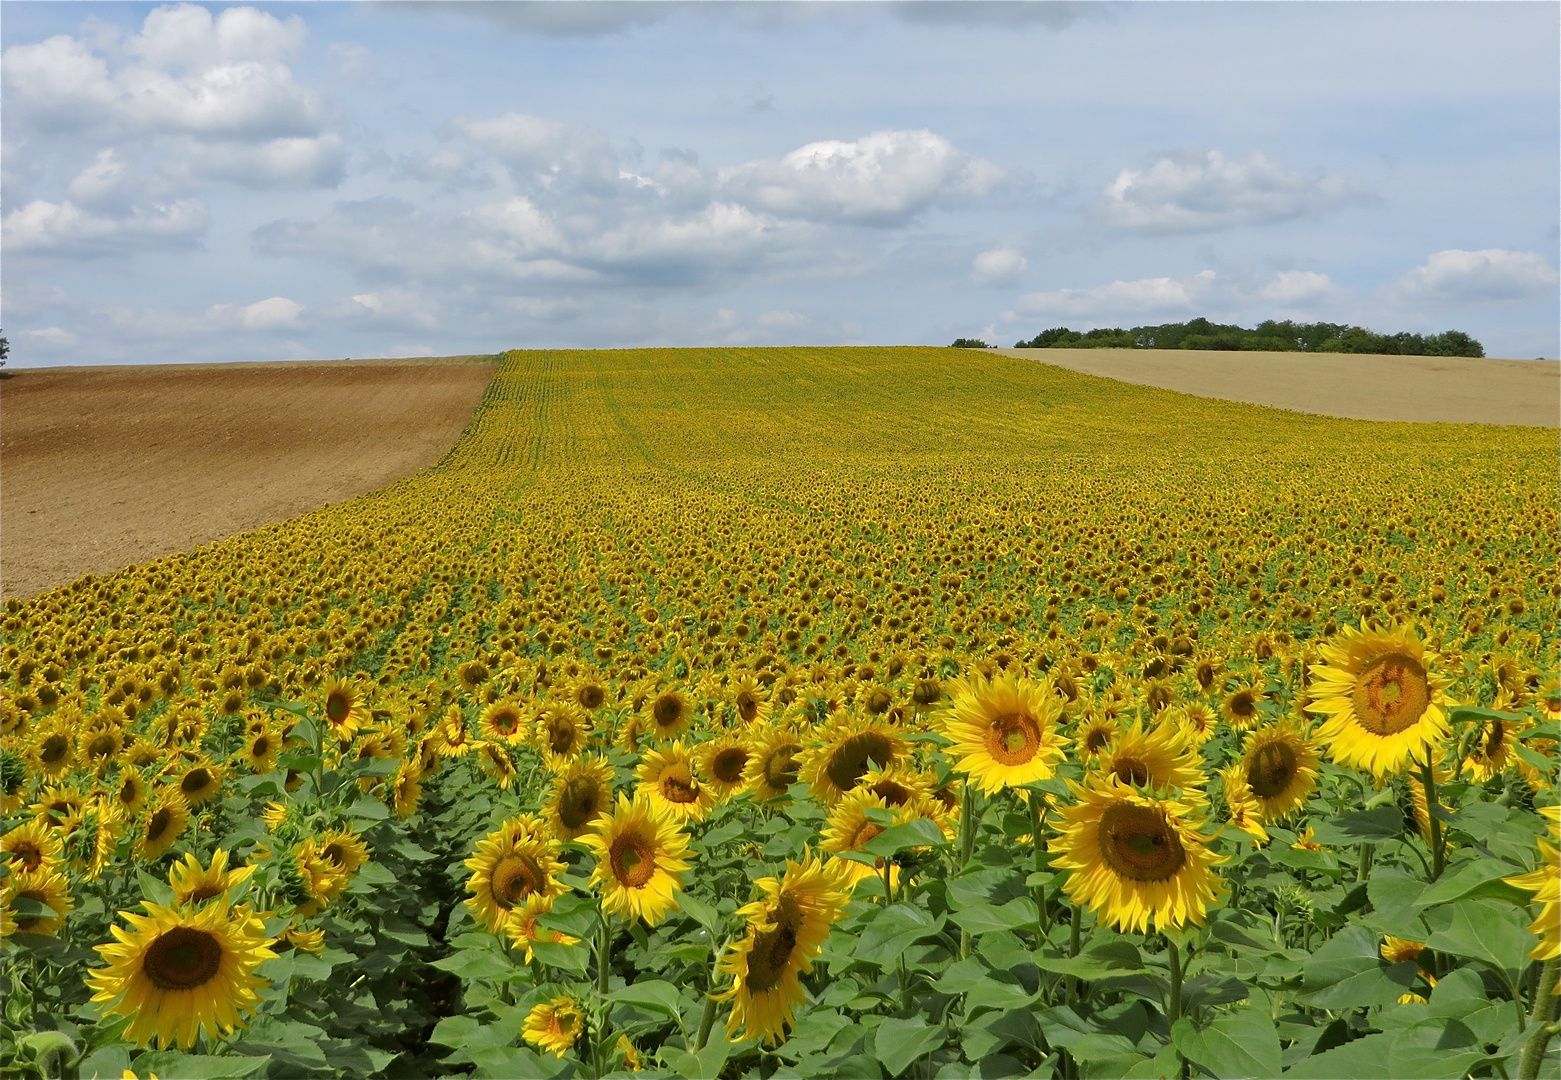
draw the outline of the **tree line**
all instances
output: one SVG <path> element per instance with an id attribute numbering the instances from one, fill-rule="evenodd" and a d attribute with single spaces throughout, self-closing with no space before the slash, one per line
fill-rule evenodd
<path id="1" fill-rule="evenodd" d="M 1131 329 L 1102 328 L 1081 332 L 1062 327 L 1044 330 L 1028 341 L 1016 341 L 1015 348 L 1110 348 L 1309 352 L 1484 357 L 1483 344 L 1458 329 L 1430 335 L 1403 332 L 1384 335 L 1359 326 L 1321 322 L 1313 323 L 1267 320 L 1250 329 L 1199 318 L 1187 322 L 1135 327 Z M 985 347 L 972 339 L 959 339 L 957 347 Z"/>

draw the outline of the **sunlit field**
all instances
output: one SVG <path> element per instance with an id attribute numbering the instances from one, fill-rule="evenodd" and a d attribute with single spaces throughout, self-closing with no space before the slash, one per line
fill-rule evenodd
<path id="1" fill-rule="evenodd" d="M 385 490 L 201 548 L 5 605 L 3 1063 L 6 1076 L 557 1076 L 1530 1077 L 1555 1074 L 1561 872 L 1557 868 L 1558 451 L 1553 430 L 1345 421 L 1183 396 L 963 348 L 508 352 L 464 436 L 440 464 Z"/>

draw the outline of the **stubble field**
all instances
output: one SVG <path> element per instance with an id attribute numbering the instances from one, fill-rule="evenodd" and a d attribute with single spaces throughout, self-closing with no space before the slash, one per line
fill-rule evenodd
<path id="1" fill-rule="evenodd" d="M 1450 424 L 1372 424 L 1187 397 L 982 352 L 938 348 L 508 352 L 459 444 L 435 466 L 376 492 L 200 548 L 6 603 L 4 664 L 5 1058 L 21 1073 L 71 1059 L 85 1076 L 598 1076 L 633 1072 L 685 1076 L 1532 1076 L 1555 1070 L 1556 840 L 1558 456 L 1552 431 Z"/>

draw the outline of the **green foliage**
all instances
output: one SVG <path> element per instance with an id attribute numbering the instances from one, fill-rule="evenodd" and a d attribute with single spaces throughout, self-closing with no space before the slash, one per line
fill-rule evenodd
<path id="1" fill-rule="evenodd" d="M 1017 341 L 1015 348 L 1093 348 L 1186 349 L 1228 351 L 1295 351 L 1484 357 L 1483 346 L 1467 334 L 1455 329 L 1428 336 L 1413 333 L 1379 334 L 1360 327 L 1341 324 L 1266 320 L 1250 330 L 1233 324 L 1216 324 L 1199 317 L 1188 322 L 1135 327 L 1130 330 L 1100 328 L 1081 333 L 1061 327 L 1044 330 L 1028 341 Z"/>

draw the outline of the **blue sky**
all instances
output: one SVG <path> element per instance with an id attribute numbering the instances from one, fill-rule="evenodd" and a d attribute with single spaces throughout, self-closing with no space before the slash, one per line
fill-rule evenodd
<path id="1" fill-rule="evenodd" d="M 7 2 L 0 6 L 4 117 L 0 290 L 13 365 L 401 356 L 536 347 L 944 343 L 964 335 L 1006 345 L 1051 326 L 1127 326 L 1203 316 L 1250 325 L 1267 317 L 1359 323 L 1381 331 L 1466 329 L 1498 357 L 1558 356 L 1558 159 L 1561 155 L 1561 5 L 1553 3 L 426 3 L 178 5 Z"/>

